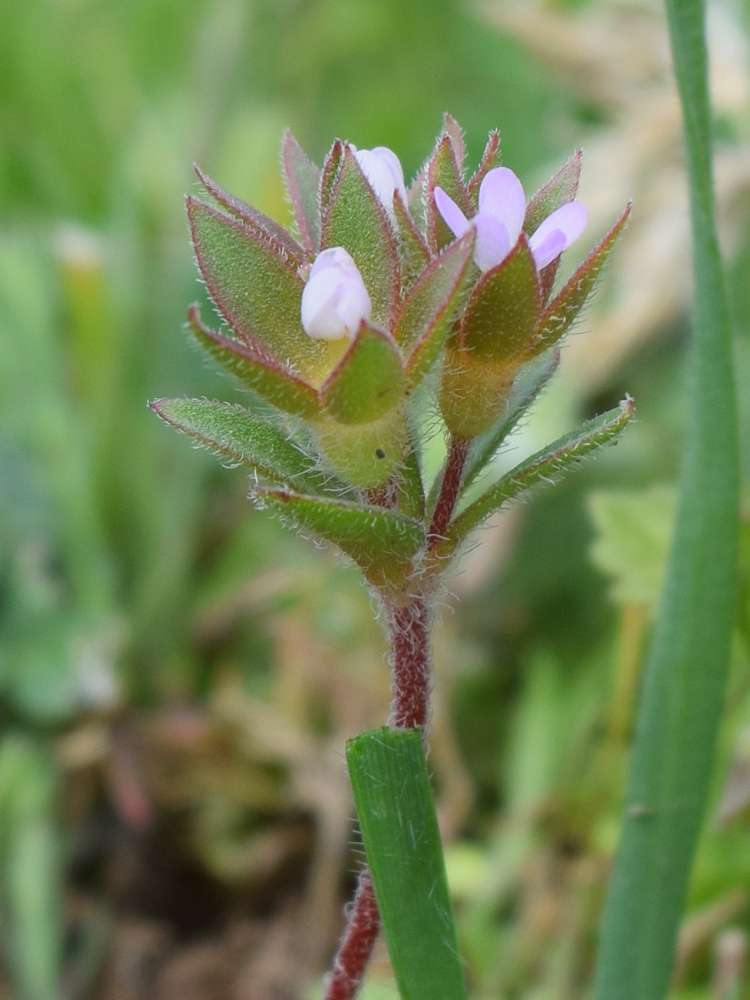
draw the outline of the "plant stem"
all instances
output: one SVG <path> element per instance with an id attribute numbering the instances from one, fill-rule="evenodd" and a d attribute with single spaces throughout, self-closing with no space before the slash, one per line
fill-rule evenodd
<path id="1" fill-rule="evenodd" d="M 397 729 L 424 728 L 428 720 L 431 664 L 430 657 L 430 612 L 427 596 L 420 592 L 401 603 L 387 602 L 390 637 L 393 697 L 392 704 L 392 726 Z M 362 981 L 380 926 L 380 919 L 369 870 L 362 873 L 346 930 L 334 962 L 333 969 L 324 1000 L 352 1000 Z M 457 501 L 470 441 L 453 438 L 450 445 L 440 490 L 428 533 L 428 546 L 432 547 L 445 535 Z M 374 491 L 366 496 L 367 502 L 388 507 L 385 491 L 381 494 Z"/>
<path id="2" fill-rule="evenodd" d="M 428 548 L 433 548 L 446 534 L 458 497 L 463 473 L 467 457 L 470 441 L 465 439 L 452 438 L 449 449 L 439 495 L 434 510 L 428 533 Z"/>
<path id="3" fill-rule="evenodd" d="M 430 687 L 430 615 L 426 595 L 419 594 L 404 605 L 388 609 L 391 638 L 391 663 L 393 680 L 392 723 L 395 728 L 423 728 L 428 720 Z"/>
<path id="4" fill-rule="evenodd" d="M 371 877 L 366 869 L 361 875 L 347 927 L 333 965 L 333 969 L 326 989 L 325 1000 L 352 1000 L 361 984 L 362 978 L 370 958 L 380 927 L 380 920 Z"/>

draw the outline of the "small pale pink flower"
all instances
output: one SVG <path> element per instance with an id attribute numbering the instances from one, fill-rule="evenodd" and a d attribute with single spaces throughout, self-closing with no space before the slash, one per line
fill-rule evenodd
<path id="1" fill-rule="evenodd" d="M 393 218 L 393 210 L 394 194 L 397 190 L 405 204 L 407 197 L 403 169 L 397 155 L 387 147 L 382 146 L 376 147 L 371 150 L 358 150 L 355 145 L 350 144 L 350 148 L 354 154 L 362 171 L 391 218 Z"/>
<path id="2" fill-rule="evenodd" d="M 312 339 L 337 340 L 344 337 L 352 338 L 359 328 L 361 321 L 370 319 L 372 308 L 370 298 L 358 268 L 349 253 L 342 246 L 324 250 L 318 255 L 312 266 L 308 280 L 303 290 L 301 304 L 301 325 Z"/>
<path id="3" fill-rule="evenodd" d="M 475 263 L 484 272 L 500 264 L 515 246 L 521 234 L 526 210 L 526 197 L 521 182 L 511 169 L 499 166 L 489 171 L 480 185 L 477 214 L 469 221 L 457 204 L 439 187 L 435 188 L 435 203 L 445 222 L 457 237 L 462 236 L 472 224 L 476 227 Z M 540 270 L 554 260 L 582 234 L 587 220 L 587 211 L 582 203 L 573 200 L 550 214 L 530 237 L 529 245 L 536 264 Z"/>

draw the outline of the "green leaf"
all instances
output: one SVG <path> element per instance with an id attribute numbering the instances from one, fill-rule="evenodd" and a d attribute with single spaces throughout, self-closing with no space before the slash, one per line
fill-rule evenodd
<path id="1" fill-rule="evenodd" d="M 595 526 L 596 536 L 591 550 L 592 560 L 599 570 L 613 581 L 610 591 L 612 599 L 622 605 L 642 604 L 652 610 L 656 608 L 661 590 L 673 525 L 676 498 L 674 488 L 655 485 L 646 491 L 618 490 L 607 489 L 594 491 L 588 498 L 588 506 Z"/>
<path id="2" fill-rule="evenodd" d="M 312 532 L 324 539 L 335 544 L 358 564 L 371 584 L 379 588 L 396 589 L 403 584 L 409 570 L 412 558 L 424 543 L 424 533 L 421 525 L 399 513 L 379 507 L 338 500 L 318 498 L 289 491 L 275 490 L 259 487 L 253 494 L 259 504 L 270 509 L 299 529 Z"/>
<path id="3" fill-rule="evenodd" d="M 594 290 L 603 270 L 628 219 L 631 208 L 630 203 L 615 224 L 576 271 L 556 297 L 542 314 L 534 334 L 534 342 L 528 354 L 529 358 L 540 354 L 559 341 L 569 328 Z"/>
<path id="4" fill-rule="evenodd" d="M 214 200 L 229 213 L 253 231 L 260 229 L 273 241 L 275 241 L 282 256 L 287 255 L 288 259 L 300 265 L 305 261 L 305 253 L 302 246 L 278 223 L 259 210 L 227 192 L 217 184 L 195 164 L 194 166 L 196 173 L 204 187 Z"/>
<path id="5" fill-rule="evenodd" d="M 410 215 L 418 229 L 426 239 L 427 225 L 427 175 L 429 159 L 418 172 L 407 191 L 407 208 Z"/>
<path id="6" fill-rule="evenodd" d="M 478 358 L 487 358 L 497 362 L 507 362 L 522 354 L 532 340 L 540 309 L 540 298 L 537 269 L 526 239 L 523 235 L 516 246 L 500 265 L 488 271 L 479 282 L 470 299 L 463 319 L 460 336 L 461 346 Z"/>
<path id="7" fill-rule="evenodd" d="M 316 391 L 277 362 L 263 355 L 253 348 L 214 331 L 202 323 L 197 306 L 193 305 L 188 313 L 188 325 L 197 342 L 222 366 L 273 405 L 288 413 L 308 419 L 320 415 L 322 404 Z"/>
<path id="8" fill-rule="evenodd" d="M 474 246 L 475 234 L 472 230 L 449 247 L 426 268 L 412 288 L 403 304 L 393 336 L 407 359 L 407 374 L 410 388 L 417 385 L 424 377 L 439 356 L 464 292 Z"/>
<path id="9" fill-rule="evenodd" d="M 545 355 L 523 366 L 515 377 L 505 411 L 497 422 L 473 441 L 472 448 L 466 463 L 461 491 L 465 491 L 492 460 L 508 436 L 549 382 L 559 366 L 560 353 L 556 351 Z"/>
<path id="10" fill-rule="evenodd" d="M 343 156 L 343 162 L 334 186 L 328 207 L 324 214 L 322 230 L 322 247 L 327 248 L 341 246 L 349 252 L 359 269 L 371 299 L 373 323 L 388 328 L 391 314 L 397 302 L 399 293 L 398 254 L 395 235 L 384 208 L 365 177 L 351 149 L 346 146 Z"/>
<path id="11" fill-rule="evenodd" d="M 339 174 L 344 153 L 344 144 L 337 138 L 325 158 L 321 172 L 320 191 L 320 203 L 321 221 L 330 203 L 336 180 Z"/>
<path id="12" fill-rule="evenodd" d="M 369 423 L 380 418 L 398 402 L 404 392 L 404 379 L 403 364 L 399 351 L 389 334 L 362 322 L 359 330 L 343 358 L 320 389 L 320 393 L 329 414 L 339 422 L 347 424 Z"/>
<path id="13" fill-rule="evenodd" d="M 401 464 L 409 446 L 409 431 L 406 419 L 405 397 L 400 404 L 391 408 L 381 418 L 367 423 L 353 424 L 341 423 L 327 414 L 313 423 L 319 446 L 337 473 L 351 485 L 369 489 L 377 489 L 388 482 Z"/>
<path id="14" fill-rule="evenodd" d="M 546 218 L 559 208 L 575 199 L 578 190 L 581 170 L 582 151 L 578 150 L 571 158 L 530 200 L 527 207 L 523 226 L 523 230 L 528 236 L 532 235 Z"/>
<path id="15" fill-rule="evenodd" d="M 695 311 L 688 366 L 688 423 L 683 453 L 675 527 L 662 597 L 645 669 L 621 838 L 606 900 L 594 995 L 599 1000 L 662 1000 L 669 990 L 676 937 L 714 763 L 716 738 L 724 703 L 735 602 L 738 537 L 739 467 L 731 334 L 714 216 L 711 159 L 712 131 L 705 36 L 705 4 L 700 0 L 667 0 L 666 6 L 673 56 L 684 119 L 694 252 Z"/>
<path id="16" fill-rule="evenodd" d="M 467 217 L 472 217 L 475 213 L 464 182 L 461 170 L 456 160 L 453 143 L 449 135 L 444 135 L 439 139 L 435 150 L 428 163 L 426 187 L 427 194 L 426 207 L 427 239 L 431 251 L 435 253 L 452 243 L 455 238 L 453 233 L 443 220 L 435 204 L 434 195 L 435 187 L 439 186 L 452 198 Z"/>
<path id="17" fill-rule="evenodd" d="M 222 315 L 235 332 L 249 344 L 260 344 L 282 362 L 290 359 L 305 375 L 314 371 L 325 361 L 325 348 L 307 335 L 301 325 L 300 308 L 303 283 L 295 268 L 279 251 L 279 245 L 259 229 L 253 229 L 192 198 L 187 198 L 187 207 L 196 258 L 209 292 Z"/>
<path id="18" fill-rule="evenodd" d="M 411 442 L 406 456 L 397 468 L 398 502 L 399 509 L 407 516 L 419 521 L 424 518 L 425 508 L 425 501 L 424 490 L 419 461 L 415 446 Z"/>
<path id="19" fill-rule="evenodd" d="M 347 743 L 346 754 L 358 817 L 382 923 L 401 1000 L 464 1000 L 466 993 L 432 791 L 420 731 L 383 728 L 360 735 Z"/>
<path id="20" fill-rule="evenodd" d="M 419 229 L 406 208 L 399 192 L 394 192 L 394 211 L 399 239 L 402 276 L 402 289 L 409 289 L 413 283 L 429 262 L 430 256 L 427 245 Z"/>
<path id="21" fill-rule="evenodd" d="M 579 150 L 548 183 L 543 186 L 532 198 L 527 207 L 523 229 L 526 234 L 531 236 L 546 218 L 559 208 L 575 199 L 578 189 L 580 179 L 582 152 Z M 540 283 L 542 300 L 546 302 L 552 289 L 561 259 L 559 255 L 540 271 Z"/>
<path id="22" fill-rule="evenodd" d="M 291 203 L 301 240 L 306 250 L 311 254 L 316 254 L 320 248 L 320 237 L 319 196 L 321 172 L 308 158 L 289 130 L 284 133 L 282 149 L 282 159 L 288 196 Z"/>
<path id="23" fill-rule="evenodd" d="M 316 492 L 338 485 L 343 486 L 313 467 L 313 460 L 292 442 L 284 432 L 241 407 L 227 403 L 202 399 L 158 399 L 148 405 L 164 421 L 216 453 L 247 466 L 263 476 L 277 483 Z"/>
<path id="24" fill-rule="evenodd" d="M 443 131 L 450 139 L 453 149 L 454 157 L 460 176 L 463 176 L 466 152 L 463 131 L 455 118 L 450 113 L 446 112 L 443 115 Z"/>
<path id="25" fill-rule="evenodd" d="M 602 446 L 613 443 L 633 416 L 634 404 L 629 397 L 617 407 L 585 423 L 575 430 L 532 456 L 509 472 L 455 518 L 448 530 L 446 539 L 436 547 L 435 553 L 441 559 L 453 554 L 458 544 L 478 525 L 507 502 L 525 493 L 541 482 L 552 482 L 554 477 L 577 466 L 581 460 Z"/>
<path id="26" fill-rule="evenodd" d="M 489 171 L 500 165 L 501 161 L 500 152 L 500 137 L 497 131 L 493 130 L 490 134 L 479 166 L 468 184 L 468 190 L 475 212 L 478 207 L 478 195 L 481 182 Z"/>

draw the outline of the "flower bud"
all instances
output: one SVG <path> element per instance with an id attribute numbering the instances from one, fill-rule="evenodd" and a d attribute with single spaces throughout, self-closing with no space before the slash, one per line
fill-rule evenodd
<path id="1" fill-rule="evenodd" d="M 403 169 L 397 155 L 391 150 L 384 146 L 376 147 L 371 150 L 358 150 L 352 144 L 351 148 L 363 173 L 388 213 L 393 218 L 393 211 L 394 192 L 398 191 L 405 204 L 407 197 Z"/>
<path id="2" fill-rule="evenodd" d="M 356 334 L 362 320 L 369 320 L 372 312 L 371 300 L 360 273 L 350 254 L 342 246 L 325 250 L 318 255 L 311 269 L 309 278 L 302 293 L 301 308 L 301 320 L 303 328 L 311 338 L 318 340 L 337 340 L 344 337 L 352 338 Z"/>

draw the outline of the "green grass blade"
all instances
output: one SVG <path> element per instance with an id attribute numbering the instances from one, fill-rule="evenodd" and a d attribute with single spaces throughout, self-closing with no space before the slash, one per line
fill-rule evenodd
<path id="1" fill-rule="evenodd" d="M 669 988 L 677 930 L 712 770 L 717 730 L 722 711 L 734 604 L 738 518 L 738 469 L 736 419 L 729 326 L 713 209 L 710 143 L 711 124 L 707 82 L 703 3 L 699 0 L 666 0 L 676 73 L 684 115 L 694 248 L 695 312 L 689 371 L 690 417 L 684 449 L 677 518 L 662 602 L 647 663 L 621 839 L 607 898 L 595 987 L 596 1000 L 661 1000 Z"/>
<path id="2" fill-rule="evenodd" d="M 8 922 L 8 955 L 17 993 L 21 1000 L 54 1000 L 59 996 L 63 949 L 61 845 L 54 814 L 56 776 L 46 755 L 23 737 L 8 736 L 0 747 L 0 814 L 3 818 L 0 840 L 0 869 L 2 873 L 3 902 Z"/>
<path id="3" fill-rule="evenodd" d="M 402 1000 L 464 1000 L 466 994 L 446 876 L 442 848 L 420 731 L 381 729 L 363 734 L 347 743 L 347 759 L 360 825 L 391 960 Z"/>

